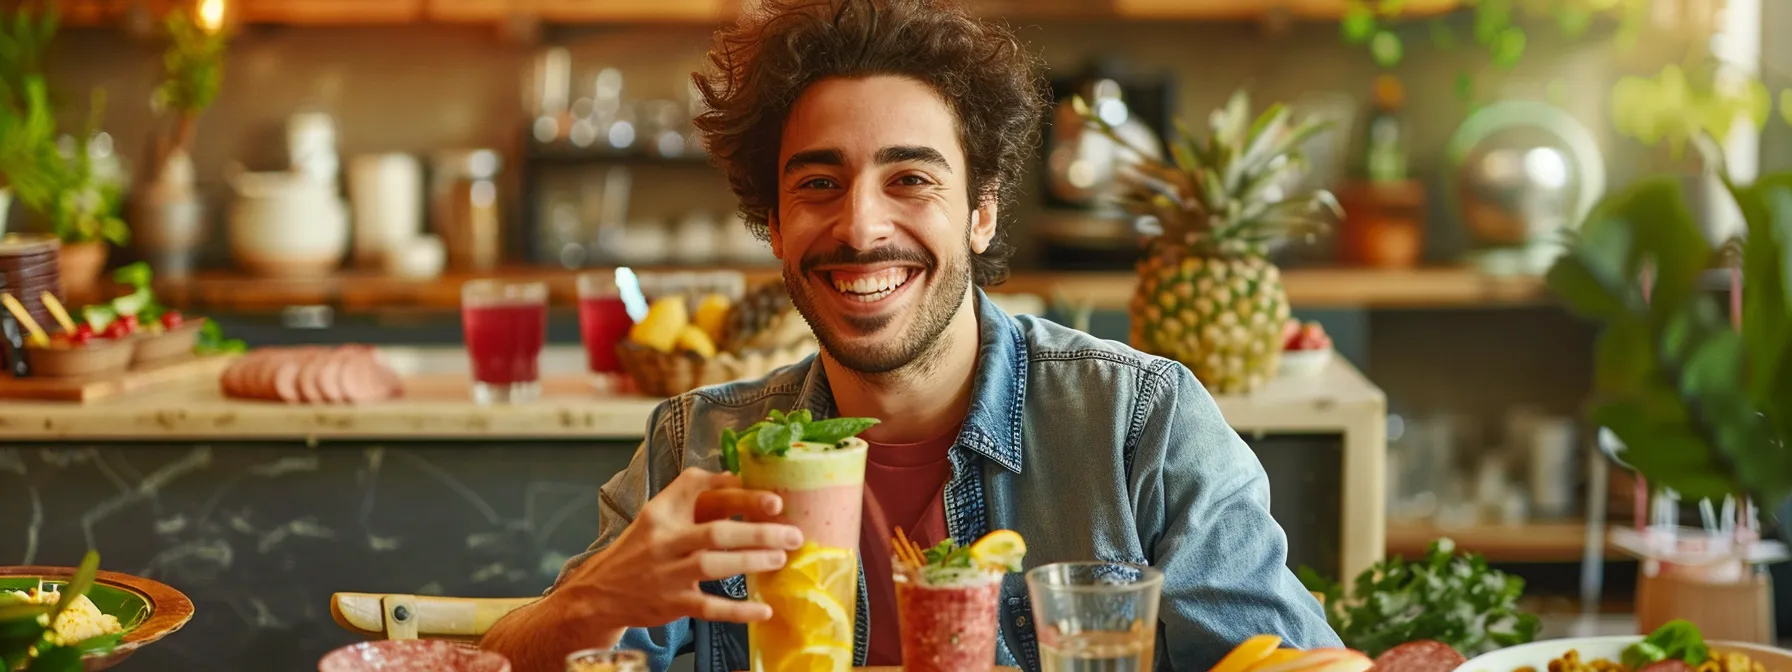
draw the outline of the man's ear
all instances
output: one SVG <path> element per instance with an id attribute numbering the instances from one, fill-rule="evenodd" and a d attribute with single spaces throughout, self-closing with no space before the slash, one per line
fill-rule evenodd
<path id="1" fill-rule="evenodd" d="M 770 243 L 773 253 L 776 258 L 783 259 L 783 250 L 780 225 L 775 209 L 767 212 L 767 223 Z"/>
<path id="2" fill-rule="evenodd" d="M 972 249 L 974 253 L 980 254 L 988 250 L 996 233 L 998 218 L 998 210 L 995 199 L 988 198 L 982 200 L 977 208 L 973 210 L 971 214 L 969 236 Z"/>

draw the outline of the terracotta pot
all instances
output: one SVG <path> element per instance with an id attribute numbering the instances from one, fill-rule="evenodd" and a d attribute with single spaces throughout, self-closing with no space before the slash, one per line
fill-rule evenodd
<path id="1" fill-rule="evenodd" d="M 107 244 L 102 241 L 91 241 L 79 243 L 64 243 L 61 248 L 59 260 L 59 271 L 64 293 L 83 296 L 90 296 L 98 292 L 100 279 L 105 267 L 109 252 Z"/>

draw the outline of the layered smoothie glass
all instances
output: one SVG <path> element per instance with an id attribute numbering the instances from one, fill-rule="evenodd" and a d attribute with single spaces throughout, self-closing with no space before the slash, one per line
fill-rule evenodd
<path id="1" fill-rule="evenodd" d="M 792 525 L 803 531 L 805 544 L 789 555 L 783 569 L 747 576 L 748 598 L 771 606 L 772 619 L 748 625 L 749 653 L 752 672 L 846 671 L 852 667 L 858 569 L 858 546 L 864 475 L 868 445 L 856 435 L 877 421 L 859 418 L 838 418 L 815 421 L 807 410 L 785 414 L 773 410 L 771 417 L 737 435 L 733 430 L 723 431 L 723 465 L 739 474 L 746 488 L 775 492 L 783 499 L 783 511 L 774 521 Z"/>
<path id="2" fill-rule="evenodd" d="M 904 672 L 987 672 L 994 667 L 998 626 L 998 603 L 1003 576 L 1020 570 L 1026 546 L 1018 534 L 1008 530 L 995 531 L 966 548 L 949 539 L 925 551 L 911 544 L 898 529 L 892 561 L 899 618 Z"/>

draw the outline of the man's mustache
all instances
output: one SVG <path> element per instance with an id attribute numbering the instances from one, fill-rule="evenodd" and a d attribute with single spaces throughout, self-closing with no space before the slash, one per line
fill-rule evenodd
<path id="1" fill-rule="evenodd" d="M 936 270 L 938 263 L 937 258 L 924 250 L 891 246 L 886 246 L 862 251 L 843 246 L 830 251 L 806 255 L 800 261 L 799 268 L 805 274 L 812 273 L 817 267 L 825 265 L 868 265 L 886 263 L 900 263 L 918 265 L 929 271 Z"/>

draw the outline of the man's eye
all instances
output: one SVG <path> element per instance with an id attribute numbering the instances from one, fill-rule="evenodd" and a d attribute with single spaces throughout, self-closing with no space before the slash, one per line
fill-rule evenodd
<path id="1" fill-rule="evenodd" d="M 799 188 L 812 189 L 830 189 L 838 187 L 832 179 L 823 177 L 817 177 L 805 181 L 799 184 Z"/>
<path id="2" fill-rule="evenodd" d="M 905 186 L 925 186 L 932 183 L 924 177 L 912 174 L 903 176 L 898 179 L 898 184 Z"/>

